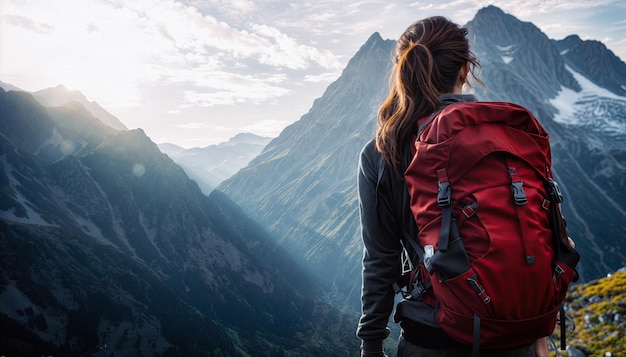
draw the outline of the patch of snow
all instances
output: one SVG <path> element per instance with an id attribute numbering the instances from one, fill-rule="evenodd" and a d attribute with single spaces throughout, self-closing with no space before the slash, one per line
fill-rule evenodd
<path id="1" fill-rule="evenodd" d="M 0 296 L 0 312 L 1 312 L 14 319 L 19 318 L 15 314 L 15 310 L 23 310 L 29 308 L 36 308 L 29 298 L 21 292 L 17 286 L 16 281 L 10 281 L 5 287 L 4 292 Z"/>
<path id="2" fill-rule="evenodd" d="M 16 179 L 11 170 L 12 165 L 8 161 L 6 155 L 2 155 L 0 158 L 0 162 L 5 169 L 5 173 L 9 180 L 9 185 L 17 196 L 12 196 L 26 211 L 26 217 L 18 217 L 15 213 L 15 208 L 11 208 L 10 210 L 6 210 L 0 211 L 0 218 L 4 219 L 4 220 L 18 223 L 54 227 L 58 225 L 46 221 L 43 217 L 33 209 L 34 205 L 25 198 L 17 188 L 21 185 L 18 179 Z"/>
<path id="3" fill-rule="evenodd" d="M 4 291 L 0 296 L 0 312 L 12 319 L 23 325 L 32 324 L 35 319 L 43 317 L 45 320 L 46 330 L 42 331 L 36 328 L 30 330 L 46 341 L 57 342 L 65 341 L 65 332 L 67 324 L 67 318 L 57 312 L 42 308 L 31 301 L 17 286 L 16 281 L 11 281 L 5 287 Z"/>
<path id="4" fill-rule="evenodd" d="M 562 86 L 560 91 L 558 95 L 553 99 L 549 101 L 560 112 L 554 117 L 555 121 L 566 124 L 575 124 L 573 121 L 577 118 L 573 115 L 576 112 L 574 103 L 578 100 L 579 94 L 573 90 Z"/>
<path id="5" fill-rule="evenodd" d="M 76 215 L 72 214 L 72 218 L 84 233 L 91 237 L 95 238 L 98 243 L 105 245 L 114 246 L 112 242 L 103 235 L 99 227 L 90 220 Z"/>
<path id="6" fill-rule="evenodd" d="M 511 56 L 501 56 L 502 61 L 506 64 L 509 64 L 514 58 Z"/>
<path id="7" fill-rule="evenodd" d="M 0 218 L 8 222 L 13 222 L 23 224 L 36 225 L 52 227 L 56 227 L 57 225 L 49 223 L 42 218 L 38 213 L 31 209 L 29 205 L 22 205 L 26 210 L 27 217 L 19 217 L 15 215 L 15 209 L 13 208 L 9 210 L 4 211 L 0 211 Z"/>
<path id="8" fill-rule="evenodd" d="M 566 69 L 571 73 L 582 88 L 582 91 L 579 93 L 589 96 L 594 95 L 600 97 L 602 97 L 619 100 L 626 100 L 626 97 L 620 96 L 604 88 L 600 87 L 592 82 L 581 74 L 575 71 L 570 67 L 566 65 Z"/>
<path id="9" fill-rule="evenodd" d="M 509 64 L 514 59 L 513 55 L 515 54 L 516 50 L 516 46 L 512 44 L 511 45 L 503 46 L 496 45 L 498 46 L 496 46 L 499 51 L 503 53 L 501 55 L 501 59 L 505 64 Z"/>
<path id="10" fill-rule="evenodd" d="M 620 96 L 610 91 L 595 84 L 585 77 L 568 66 L 565 68 L 571 73 L 582 88 L 583 89 L 579 92 L 563 87 L 555 98 L 551 99 L 550 103 L 557 108 L 558 113 L 553 120 L 563 124 L 575 126 L 579 126 L 588 125 L 599 130 L 609 132 L 614 132 L 620 134 L 626 133 L 626 122 L 620 121 L 620 116 L 611 110 L 611 107 L 626 108 L 626 97 Z"/>

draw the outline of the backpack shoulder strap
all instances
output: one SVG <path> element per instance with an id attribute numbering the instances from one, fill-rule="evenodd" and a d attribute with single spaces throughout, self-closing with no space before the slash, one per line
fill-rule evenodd
<path id="1" fill-rule="evenodd" d="M 410 196 L 406 185 L 406 181 L 402 179 L 402 190 L 397 190 L 398 194 L 402 194 L 402 197 L 395 198 L 396 203 L 400 205 L 400 212 L 403 212 L 402 217 L 402 223 L 404 239 L 409 243 L 418 257 L 419 261 L 413 263 L 416 265 L 424 261 L 424 252 L 416 241 L 418 232 L 417 226 L 410 207 Z M 411 149 L 412 141 L 403 147 L 403 172 L 407 169 L 411 163 L 413 154 Z M 418 136 L 422 126 L 434 118 L 434 113 L 430 118 L 422 123 L 418 129 Z"/>
<path id="2" fill-rule="evenodd" d="M 419 140 L 420 135 L 426 127 L 428 124 L 432 123 L 432 122 L 435 118 L 444 108 L 445 107 L 441 107 L 436 110 L 436 111 L 432 113 L 428 119 L 421 123 L 418 127 L 417 133 L 417 137 Z M 410 160 L 405 167 L 405 168 L 409 166 L 407 165 L 410 164 Z"/>

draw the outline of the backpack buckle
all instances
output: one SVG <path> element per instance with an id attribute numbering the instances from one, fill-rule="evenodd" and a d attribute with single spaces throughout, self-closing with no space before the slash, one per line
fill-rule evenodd
<path id="1" fill-rule="evenodd" d="M 548 180 L 550 195 L 555 202 L 558 203 L 562 203 L 564 199 L 557 182 L 550 178 Z"/>
<path id="2" fill-rule="evenodd" d="M 437 169 L 438 183 L 438 192 L 437 201 L 439 206 L 442 207 L 451 206 L 451 190 L 448 178 L 445 169 Z"/>
<path id="3" fill-rule="evenodd" d="M 521 206 L 519 205 L 524 205 L 528 203 L 528 200 L 523 188 L 523 182 L 519 176 L 517 171 L 515 167 L 508 167 L 508 172 L 511 179 L 511 183 L 514 200 L 516 205 Z"/>
<path id="4" fill-rule="evenodd" d="M 516 205 L 524 205 L 528 203 L 528 200 L 523 188 L 523 183 L 522 181 L 519 181 L 515 182 L 511 182 L 514 199 Z"/>
<path id="5" fill-rule="evenodd" d="M 438 185 L 439 190 L 437 198 L 438 205 L 441 206 L 449 206 L 451 203 L 451 194 L 450 186 L 448 182 L 440 182 Z"/>
<path id="6" fill-rule="evenodd" d="M 426 294 L 432 287 L 430 281 L 423 282 L 419 281 L 414 283 L 412 288 L 411 291 L 403 293 L 403 297 L 407 300 L 421 300 L 421 299 L 425 293 Z"/>

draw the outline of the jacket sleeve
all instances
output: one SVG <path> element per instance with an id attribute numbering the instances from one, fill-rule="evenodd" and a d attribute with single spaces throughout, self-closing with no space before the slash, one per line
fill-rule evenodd
<path id="1" fill-rule="evenodd" d="M 387 324 L 394 305 L 394 293 L 392 284 L 400 278 L 401 272 L 401 256 L 403 247 L 401 243 L 401 235 L 402 223 L 394 208 L 398 206 L 393 197 L 391 184 L 396 175 L 384 163 L 372 140 L 361 152 L 357 179 L 361 229 L 361 235 L 364 247 L 363 255 L 362 288 L 361 300 L 362 304 L 362 313 L 357 330 L 357 335 L 361 340 L 362 356 L 383 356 L 382 342 L 389 334 Z"/>

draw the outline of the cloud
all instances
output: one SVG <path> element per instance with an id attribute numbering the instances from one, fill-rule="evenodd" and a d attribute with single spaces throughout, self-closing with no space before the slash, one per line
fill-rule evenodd
<path id="1" fill-rule="evenodd" d="M 270 119 L 258 121 L 252 124 L 245 126 L 239 128 L 240 132 L 251 132 L 263 136 L 276 136 L 290 123 L 286 121 L 275 120 Z"/>
<path id="2" fill-rule="evenodd" d="M 246 0 L 230 1 L 190 2 L 186 4 L 178 1 L 63 0 L 63 5 L 45 0 L 24 1 L 10 1 L 6 7 L 4 32 L 9 40 L 3 43 L 2 55 L 3 67 L 14 73 L 33 74 L 31 81 L 52 86 L 61 83 L 81 91 L 109 107 L 132 106 L 142 105 L 141 87 L 188 82 L 197 87 L 184 94 L 185 104 L 213 105 L 238 103 L 249 100 L 254 103 L 289 94 L 290 90 L 274 85 L 284 80 L 284 70 L 305 70 L 313 67 L 336 70 L 343 66 L 338 57 L 329 51 L 302 43 L 275 27 L 255 22 L 227 23 L 217 18 L 216 5 L 224 12 L 236 13 L 245 18 L 254 3 Z M 264 65 L 260 72 L 273 73 L 269 75 L 253 73 Z M 24 28 L 37 34 L 24 36 Z M 26 87 L 38 86 L 42 84 L 32 84 Z"/>
<path id="3" fill-rule="evenodd" d="M 302 69 L 307 68 L 309 63 L 314 63 L 326 68 L 332 68 L 337 69 L 343 67 L 337 56 L 328 51 L 321 51 L 314 47 L 300 44 L 293 38 L 286 35 L 276 28 L 271 26 L 254 24 L 252 27 L 256 35 L 265 37 L 266 44 L 259 53 L 260 56 L 259 61 L 262 63 L 277 66 L 284 66 L 291 69 Z"/>
<path id="4" fill-rule="evenodd" d="M 468 23 L 480 8 L 492 4 L 524 21 L 533 22 L 551 38 L 559 39 L 574 33 L 583 38 L 602 39 L 620 58 L 626 58 L 623 14 L 626 4 L 621 0 L 531 0 L 523 2 L 474 0 L 416 1 L 357 0 L 349 2 L 333 0 L 57 0 L 0 0 L 0 79 L 27 90 L 37 90 L 59 84 L 78 90 L 115 113 L 124 121 L 132 121 L 148 130 L 160 125 L 169 125 L 162 135 L 176 135 L 172 123 L 184 115 L 187 129 L 209 118 L 218 123 L 221 118 L 238 118 L 237 126 L 230 120 L 224 125 L 233 127 L 229 133 L 234 135 L 239 127 L 259 118 L 275 118 L 276 122 L 263 122 L 262 127 L 281 127 L 296 119 L 295 113 L 305 112 L 328 84 L 337 78 L 348 61 L 375 31 L 385 38 L 396 39 L 414 20 L 433 15 L 445 15 L 460 24 Z M 186 135 L 193 130 L 177 129 Z"/>
<path id="5" fill-rule="evenodd" d="M 179 125 L 175 125 L 175 127 L 187 129 L 202 129 L 207 127 L 207 125 L 203 123 L 193 122 L 189 123 L 181 124 Z"/>
<path id="6" fill-rule="evenodd" d="M 180 107 L 208 107 L 222 105 L 234 105 L 240 103 L 250 102 L 256 104 L 263 102 L 270 99 L 292 93 L 289 89 L 268 85 L 261 81 L 252 79 L 248 82 L 253 85 L 249 87 L 241 86 L 233 82 L 227 83 L 225 81 L 223 88 L 213 90 L 209 89 L 188 90 L 183 92 L 184 102 Z M 231 87 L 227 87 L 230 83 Z"/>
<path id="7" fill-rule="evenodd" d="M 221 105 L 233 105 L 247 102 L 258 104 L 270 99 L 287 95 L 291 93 L 291 89 L 276 85 L 285 81 L 286 75 L 259 74 L 249 75 L 220 71 L 199 71 L 193 72 L 180 71 L 167 79 L 173 82 L 179 82 L 193 85 L 193 89 L 184 91 L 182 107 L 191 107 L 195 106 L 206 107 Z"/>
<path id="8" fill-rule="evenodd" d="M 7 24 L 44 34 L 49 33 L 55 28 L 50 25 L 40 22 L 36 22 L 29 18 L 24 16 L 14 15 L 4 15 L 3 18 Z"/>
<path id="9" fill-rule="evenodd" d="M 327 82 L 331 82 L 335 80 L 339 77 L 340 73 L 338 72 L 331 72 L 327 73 L 323 73 L 318 75 L 305 75 L 305 79 L 304 80 L 305 82 L 322 83 Z"/>

